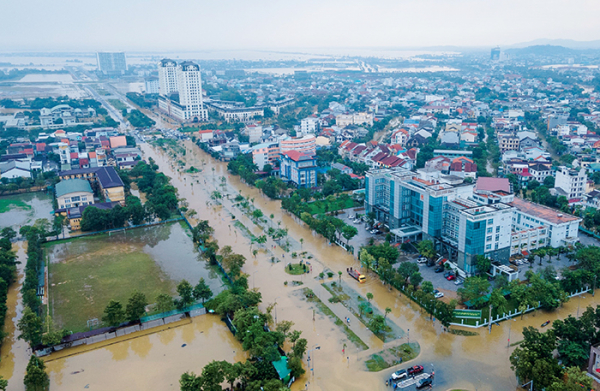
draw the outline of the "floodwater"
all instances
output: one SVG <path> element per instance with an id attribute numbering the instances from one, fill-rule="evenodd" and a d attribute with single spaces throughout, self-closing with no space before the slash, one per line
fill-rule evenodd
<path id="1" fill-rule="evenodd" d="M 459 388 L 469 390 L 515 390 L 517 384 L 508 359 L 514 348 L 506 346 L 522 339 L 521 328 L 531 325 L 538 327 L 545 321 L 565 317 L 599 301 L 589 295 L 573 299 L 557 311 L 549 314 L 538 312 L 525 315 L 524 320 L 508 321 L 493 327 L 491 334 L 484 328 L 474 330 L 479 334 L 468 338 L 443 332 L 438 321 L 434 324 L 415 304 L 369 275 L 366 284 L 359 284 L 344 275 L 342 279 L 363 297 L 369 292 L 374 294 L 373 304 L 382 312 L 387 306 L 393 310 L 387 317 L 406 333 L 400 339 L 383 344 L 342 305 L 328 303 L 329 294 L 321 285 L 317 276 L 322 271 L 342 271 L 351 266 L 360 267 L 355 258 L 337 246 L 330 246 L 320 235 L 314 235 L 293 217 L 283 212 L 278 201 L 272 201 L 228 174 L 225 163 L 215 161 L 190 142 L 186 142 L 186 163 L 202 169 L 199 174 L 185 174 L 174 168 L 166 152 L 156 151 L 147 144 L 140 145 L 146 159 L 151 156 L 166 175 L 170 176 L 179 193 L 198 214 L 197 218 L 209 220 L 220 246 L 230 245 L 234 251 L 248 258 L 243 270 L 248 276 L 249 286 L 259 288 L 263 298 L 262 310 L 270 303 L 277 303 L 273 313 L 275 321 L 290 320 L 308 341 L 308 349 L 321 348 L 310 353 L 313 368 L 293 385 L 292 390 L 384 390 L 386 378 L 395 370 L 417 364 L 423 365 L 427 371 L 436 370 L 435 386 L 440 389 Z M 198 372 L 211 359 L 244 360 L 240 348 L 218 317 L 201 316 L 188 325 L 138 338 L 141 342 L 126 341 L 69 357 L 54 360 L 60 356 L 51 356 L 48 364 L 52 386 L 64 389 L 79 389 L 87 386 L 94 389 L 178 389 L 179 376 L 188 369 Z M 232 215 L 256 235 L 261 232 L 226 196 L 240 193 L 252 201 L 270 220 L 269 225 L 288 227 L 292 251 L 307 251 L 315 256 L 310 261 L 313 268 L 312 274 L 292 277 L 283 271 L 290 255 L 281 250 L 271 238 L 254 258 L 249 240 L 232 224 Z M 364 362 L 372 354 L 407 341 L 420 343 L 421 353 L 415 360 L 377 373 L 367 372 Z M 306 302 L 298 291 L 305 287 L 311 288 L 339 318 L 350 317 L 349 327 L 370 347 L 362 352 L 351 343 L 331 319 L 314 310 L 312 303 Z M 216 188 L 225 195 L 221 205 L 214 205 L 209 195 Z M 295 288 L 283 282 L 300 281 L 304 284 Z M 220 187 L 221 177 L 226 177 L 226 187 Z M 271 263 L 271 255 L 282 261 Z M 177 254 L 186 250 L 182 247 L 172 253 Z M 303 362 L 308 369 L 306 355 Z"/>
<path id="2" fill-rule="evenodd" d="M 206 208 L 210 192 L 219 188 L 220 177 L 226 177 L 227 187 L 223 193 L 234 194 L 240 191 L 243 196 L 254 200 L 254 205 L 262 210 L 266 216 L 273 214 L 273 223 L 289 228 L 289 236 L 298 240 L 303 239 L 302 249 L 316 255 L 312 261 L 314 274 L 302 277 L 304 285 L 325 297 L 329 297 L 314 277 L 323 270 L 341 271 L 350 266 L 359 267 L 357 260 L 342 249 L 328 244 L 322 237 L 315 235 L 300 222 L 281 210 L 280 203 L 262 196 L 257 189 L 248 187 L 226 171 L 226 164 L 214 160 L 190 142 L 186 142 L 186 163 L 204 169 L 200 174 L 190 175 L 173 168 L 166 153 L 154 150 L 147 144 L 141 145 L 146 157 L 153 157 L 162 171 L 171 177 L 181 196 L 187 198 L 191 208 L 198 212 L 199 218 L 209 220 L 221 245 L 224 241 L 249 259 L 244 268 L 249 277 L 249 284 L 260 289 L 264 305 L 276 302 L 279 319 L 291 320 L 309 341 L 309 348 L 317 344 L 322 348 L 316 352 L 316 364 L 314 375 L 307 375 L 296 383 L 295 389 L 303 389 L 305 384 L 310 388 L 329 390 L 358 389 L 384 389 L 384 380 L 395 369 L 374 373 L 365 372 L 364 359 L 383 348 L 408 340 L 420 342 L 421 354 L 412 364 L 421 364 L 436 371 L 436 383 L 445 387 L 458 387 L 483 390 L 508 390 L 516 388 L 516 381 L 508 360 L 513 348 L 507 348 L 509 333 L 513 342 L 522 339 L 521 331 L 524 326 L 532 325 L 537 327 L 547 319 L 563 318 L 570 313 L 575 314 L 579 303 L 583 306 L 598 302 L 590 297 L 572 300 L 561 309 L 550 314 L 536 313 L 526 315 L 523 320 L 504 322 L 494 327 L 490 335 L 486 329 L 477 329 L 478 335 L 469 338 L 442 332 L 440 323 L 433 324 L 420 308 L 394 290 L 390 291 L 375 278 L 371 278 L 364 284 L 358 285 L 344 275 L 345 280 L 364 296 L 370 291 L 374 296 L 374 303 L 381 311 L 390 306 L 392 313 L 387 317 L 408 333 L 402 340 L 383 344 L 376 338 L 362 338 L 372 349 L 364 352 L 351 352 L 346 357 L 342 354 L 343 344 L 351 345 L 331 320 L 320 316 L 313 322 L 311 306 L 292 293 L 293 288 L 284 285 L 283 281 L 300 278 L 289 276 L 284 272 L 285 260 L 283 251 L 278 248 L 271 251 L 284 262 L 272 264 L 266 254 L 260 253 L 253 259 L 246 239 L 230 231 L 228 213 L 233 214 L 249 228 L 253 224 L 225 198 L 222 206 Z M 347 310 L 322 300 L 341 317 L 350 316 L 352 327 L 359 336 L 365 335 L 365 329 Z M 277 244 L 269 240 L 267 247 Z"/>
<path id="3" fill-rule="evenodd" d="M 1 214 L 0 224 L 0 228 L 10 226 L 17 230 L 22 226 L 32 224 L 37 219 L 45 218 L 52 222 L 53 218 L 52 196 L 41 192 L 29 193 L 7 196 L 0 197 L 0 205 L 7 205 L 7 210 Z"/>
<path id="4" fill-rule="evenodd" d="M 112 340 L 110 345 L 102 347 L 83 353 L 63 358 L 58 353 L 45 360 L 51 381 L 51 389 L 70 390 L 179 390 L 179 377 L 187 371 L 199 374 L 204 366 L 213 360 L 225 360 L 230 362 L 245 361 L 246 355 L 239 343 L 218 316 L 206 315 L 191 319 L 189 323 L 152 334 L 124 340 Z"/>
<path id="5" fill-rule="evenodd" d="M 30 355 L 30 351 L 26 342 L 22 340 L 17 339 L 20 333 L 15 327 L 21 317 L 23 308 L 22 297 L 20 291 L 25 276 L 23 271 L 26 263 L 26 242 L 20 242 L 12 246 L 15 251 L 21 264 L 17 264 L 18 282 L 9 287 L 7 302 L 8 309 L 3 330 L 8 335 L 3 339 L 0 351 L 0 376 L 9 381 L 8 391 L 17 390 L 19 391 L 24 390 L 23 381 L 25 371 Z"/>
<path id="6" fill-rule="evenodd" d="M 189 230 L 184 225 L 184 221 L 166 224 L 75 239 L 69 241 L 53 243 L 48 247 L 47 252 L 51 264 L 61 263 L 60 267 L 50 265 L 50 286 L 48 290 L 53 313 L 57 324 L 64 325 L 68 324 L 75 330 L 85 326 L 87 319 L 100 317 L 102 309 L 110 299 L 126 301 L 135 287 L 145 293 L 150 301 L 154 300 L 154 294 L 163 293 L 175 294 L 175 288 L 178 282 L 186 278 L 193 286 L 203 277 L 215 295 L 222 291 L 223 285 L 220 275 L 203 259 L 193 245 Z M 119 275 L 117 279 L 107 275 L 109 269 L 113 273 L 134 273 L 141 268 L 139 275 Z M 83 308 L 75 314 L 69 310 L 68 304 Z M 120 265 L 120 261 L 129 262 L 129 266 Z M 130 286 L 126 285 L 129 279 L 135 279 Z M 148 284 L 155 284 L 154 289 Z M 92 305 L 86 305 L 89 301 Z"/>

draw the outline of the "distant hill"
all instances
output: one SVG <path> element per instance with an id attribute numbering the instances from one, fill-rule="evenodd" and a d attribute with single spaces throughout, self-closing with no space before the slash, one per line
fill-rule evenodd
<path id="1" fill-rule="evenodd" d="M 529 55 L 544 56 L 558 56 L 573 55 L 578 53 L 578 51 L 573 49 L 562 46 L 550 45 L 535 45 L 522 48 L 507 49 L 506 52 L 512 56 L 525 56 Z"/>
<path id="2" fill-rule="evenodd" d="M 560 46 L 571 49 L 600 49 L 600 40 L 584 41 L 578 41 L 570 39 L 537 39 L 537 40 L 511 45 L 506 46 L 506 48 L 524 48 L 534 46 L 549 45 L 556 46 Z"/>

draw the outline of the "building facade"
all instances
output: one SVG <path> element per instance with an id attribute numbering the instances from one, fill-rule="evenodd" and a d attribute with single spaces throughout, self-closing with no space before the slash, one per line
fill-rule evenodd
<path id="1" fill-rule="evenodd" d="M 115 74 L 124 74 L 127 70 L 126 56 L 124 52 L 97 52 L 97 63 L 99 71 L 106 75 Z"/>
<path id="2" fill-rule="evenodd" d="M 279 145 L 276 141 L 271 143 L 265 143 L 259 144 L 253 147 L 252 150 L 253 163 L 258 167 L 258 170 L 262 170 L 266 164 L 270 164 L 271 166 L 275 166 L 280 157 L 280 150 Z"/>
<path id="3" fill-rule="evenodd" d="M 567 198 L 571 199 L 576 198 L 582 198 L 585 190 L 587 179 L 587 175 L 584 168 L 576 169 L 570 169 L 564 166 L 562 166 L 557 169 L 555 183 L 555 187 L 563 190 L 567 194 Z"/>
<path id="4" fill-rule="evenodd" d="M 312 188 L 317 186 L 317 167 L 315 155 L 296 151 L 289 151 L 281 154 L 281 167 L 280 174 L 282 179 L 294 183 L 299 188 Z"/>
<path id="5" fill-rule="evenodd" d="M 208 112 L 204 107 L 200 67 L 193 62 L 185 61 L 178 65 L 174 60 L 164 59 L 158 63 L 159 83 L 159 90 L 160 96 L 158 100 L 159 109 L 165 112 L 170 116 L 182 122 L 202 122 L 208 120 Z M 178 100 L 173 99 L 173 94 L 178 94 Z"/>
<path id="6" fill-rule="evenodd" d="M 94 203 L 94 195 L 90 184 L 87 180 L 81 179 L 67 179 L 69 180 L 64 180 L 56 184 L 55 190 L 58 207 L 60 209 L 65 209 L 82 206 L 89 205 Z"/>
<path id="7" fill-rule="evenodd" d="M 307 135 L 302 137 L 290 137 L 286 139 L 280 141 L 280 149 L 282 154 L 286 152 L 292 151 L 296 151 L 311 154 L 316 154 L 316 136 Z"/>

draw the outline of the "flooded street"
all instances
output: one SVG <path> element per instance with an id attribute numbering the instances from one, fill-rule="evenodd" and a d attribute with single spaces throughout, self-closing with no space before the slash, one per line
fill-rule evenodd
<path id="1" fill-rule="evenodd" d="M 384 343 L 376 337 L 341 303 L 329 303 L 331 294 L 320 285 L 319 272 L 332 271 L 334 276 L 330 281 L 338 281 L 337 272 L 350 267 L 359 267 L 358 260 L 341 248 L 329 245 L 322 237 L 315 235 L 300 221 L 282 211 L 278 201 L 272 201 L 228 174 L 225 163 L 215 161 L 191 142 L 186 142 L 186 167 L 193 166 L 203 171 L 193 174 L 178 172 L 167 153 L 145 144 L 140 145 L 146 159 L 151 156 L 179 190 L 179 196 L 187 199 L 190 208 L 198 213 L 196 219 L 209 220 L 220 246 L 228 245 L 248 259 L 243 269 L 248 276 L 249 286 L 258 288 L 263 296 L 262 310 L 270 303 L 277 303 L 273 313 L 275 321 L 290 320 L 308 341 L 308 349 L 321 348 L 311 353 L 311 362 L 314 372 L 309 371 L 292 385 L 292 390 L 386 390 L 385 381 L 394 370 L 418 364 L 423 365 L 428 372 L 435 371 L 435 388 L 442 390 L 453 389 L 501 391 L 517 389 L 516 379 L 510 367 L 509 357 L 514 348 L 506 345 L 522 340 L 521 329 L 526 326 L 539 327 L 545 321 L 565 317 L 599 301 L 588 294 L 573 299 L 562 308 L 550 314 L 536 312 L 525 315 L 524 320 L 508 321 L 493 327 L 491 335 L 486 328 L 473 329 L 478 335 L 467 337 L 444 333 L 439 322 L 433 323 L 419 307 L 394 290 L 390 290 L 370 274 L 365 284 L 359 284 L 342 274 L 343 283 L 364 297 L 368 291 L 374 295 L 372 303 L 381 312 L 388 306 L 393 310 L 386 318 L 395 323 L 402 332 L 398 339 Z M 67 349 L 68 358 L 55 354 L 46 359 L 53 388 L 69 390 L 89 388 L 94 390 L 179 389 L 179 376 L 187 370 L 199 372 L 204 365 L 212 360 L 238 361 L 246 359 L 242 348 L 218 317 L 207 315 L 170 329 L 124 341 L 113 340 L 111 345 L 84 352 Z M 262 235 L 262 230 L 228 199 L 227 194 L 232 200 L 239 192 L 262 211 L 268 220 L 267 226 L 281 226 L 289 229 L 290 252 L 286 253 L 270 238 L 262 248 L 251 244 L 240 224 L 255 235 Z M 421 354 L 414 360 L 380 372 L 368 372 L 364 362 L 373 354 L 409 341 L 420 343 Z M 27 359 L 26 344 L 18 341 L 11 345 L 10 336 L 3 346 L 0 373 L 12 378 L 8 389 L 23 390 L 22 378 Z M 309 287 L 339 319 L 350 318 L 349 328 L 370 348 L 362 351 L 349 340 L 332 318 L 321 313 L 312 302 L 306 301 L 301 291 Z M 312 273 L 296 276 L 288 275 L 284 269 L 293 251 L 306 251 L 311 254 Z M 224 196 L 219 206 L 209 197 L 213 190 L 219 190 Z M 156 252 L 159 257 L 173 257 L 189 250 L 177 249 L 166 253 Z M 17 300 L 12 287 L 9 301 Z M 295 288 L 290 282 L 295 280 L 303 283 Z M 220 186 L 222 177 L 226 177 L 225 186 Z M 16 311 L 10 305 L 11 317 Z M 260 250 L 254 257 L 252 249 Z M 12 327 L 7 320 L 6 331 Z"/>
<path id="2" fill-rule="evenodd" d="M 371 354 L 381 350 L 385 345 L 377 338 L 364 339 L 371 349 L 363 352 L 351 351 L 346 357 L 342 354 L 343 344 L 351 345 L 337 326 L 327 317 L 318 317 L 313 323 L 311 306 L 290 293 L 293 288 L 283 285 L 284 281 L 301 278 L 285 274 L 284 267 L 289 254 L 284 259 L 284 251 L 278 247 L 271 251 L 284 262 L 272 264 L 265 254 L 259 253 L 255 259 L 250 252 L 249 240 L 231 232 L 228 209 L 246 226 L 260 233 L 259 229 L 228 200 L 223 198 L 223 206 L 207 208 L 210 192 L 221 189 L 220 177 L 226 177 L 227 189 L 224 193 L 235 194 L 239 192 L 248 199 L 254 199 L 254 206 L 262 210 L 265 216 L 273 215 L 273 223 L 289 229 L 289 237 L 294 238 L 296 243 L 302 238 L 302 250 L 314 254 L 313 273 L 302 276 L 303 284 L 326 299 L 331 296 L 321 287 L 317 276 L 322 270 L 341 271 L 350 266 L 358 267 L 358 261 L 338 246 L 329 246 L 322 237 L 315 235 L 300 221 L 281 210 L 280 201 L 273 201 L 261 195 L 258 190 L 241 183 L 238 177 L 229 176 L 225 164 L 214 160 L 188 140 L 186 158 L 187 164 L 202 168 L 202 173 L 191 175 L 178 172 L 165 152 L 155 150 L 148 144 L 141 145 L 145 155 L 154 159 L 162 171 L 173 179 L 173 183 L 179 190 L 179 196 L 187 199 L 191 208 L 198 212 L 198 218 L 210 220 L 220 245 L 228 244 L 249 259 L 243 270 L 249 275 L 250 286 L 255 285 L 263 294 L 263 305 L 277 301 L 278 319 L 291 320 L 309 341 L 308 347 L 318 345 L 322 348 L 316 353 L 316 363 L 314 376 L 307 375 L 294 385 L 293 389 L 301 389 L 310 382 L 309 388 L 328 390 L 359 389 L 385 389 L 384 381 L 393 369 L 375 373 L 366 372 L 363 360 Z M 485 328 L 475 329 L 477 336 L 465 337 L 442 332 L 440 323 L 433 324 L 417 305 L 384 286 L 374 277 L 368 279 L 367 283 L 360 285 L 343 275 L 343 279 L 363 296 L 370 291 L 374 296 L 374 303 L 380 311 L 390 306 L 392 313 L 387 317 L 409 334 L 401 340 L 386 343 L 385 347 L 409 340 L 421 343 L 421 354 L 411 364 L 420 364 L 436 370 L 436 385 L 483 390 L 507 390 L 516 388 L 516 379 L 510 367 L 509 357 L 514 347 L 507 348 L 509 334 L 512 343 L 522 339 L 521 329 L 529 325 L 538 327 L 546 320 L 577 313 L 577 304 L 583 307 L 599 302 L 590 296 L 573 299 L 561 309 L 550 314 L 539 312 L 526 315 L 523 320 L 505 322 L 493 327 L 491 335 Z M 323 300 L 340 317 L 350 316 L 353 328 L 360 337 L 370 332 L 339 304 L 331 304 Z M 277 244 L 269 239 L 267 247 Z M 297 246 L 292 251 L 301 250 Z"/>
<path id="3" fill-rule="evenodd" d="M 16 251 L 20 264 L 17 264 L 18 282 L 13 284 L 9 289 L 7 301 L 7 306 L 8 310 L 5 318 L 4 331 L 7 335 L 3 340 L 2 346 L 0 350 L 0 376 L 9 381 L 8 391 L 20 391 L 24 390 L 23 380 L 26 368 L 30 355 L 30 349 L 25 341 L 16 338 L 21 334 L 16 328 L 18 322 L 22 315 L 23 307 L 20 290 L 25 277 L 24 273 L 24 269 L 26 261 L 26 242 L 20 242 L 13 245 L 13 250 Z"/>

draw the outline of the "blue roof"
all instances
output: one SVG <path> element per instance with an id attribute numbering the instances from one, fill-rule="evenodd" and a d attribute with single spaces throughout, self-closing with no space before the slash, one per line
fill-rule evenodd
<path id="1" fill-rule="evenodd" d="M 64 180 L 56 184 L 55 190 L 56 192 L 56 197 L 60 197 L 66 194 L 77 192 L 86 192 L 93 193 L 92 189 L 88 181 L 83 179 L 70 179 L 68 180 Z"/>

